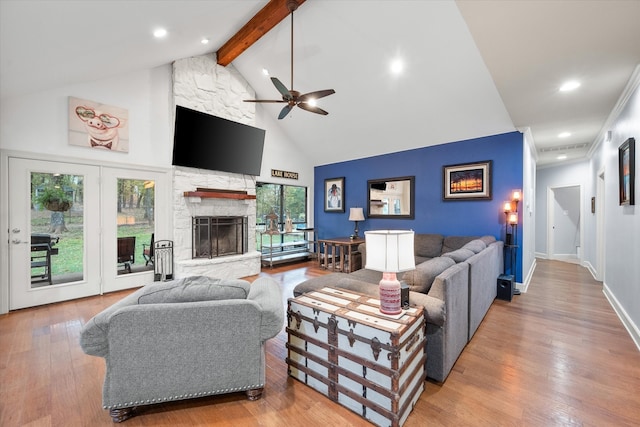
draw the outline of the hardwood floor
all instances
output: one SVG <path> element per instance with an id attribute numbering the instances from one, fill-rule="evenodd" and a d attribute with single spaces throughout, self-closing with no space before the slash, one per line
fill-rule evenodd
<path id="1" fill-rule="evenodd" d="M 444 384 L 429 382 L 404 426 L 640 426 L 640 353 L 605 298 L 601 283 L 594 281 L 585 268 L 572 264 L 539 259 L 528 292 L 509 302 L 496 300 L 472 340 L 465 349 Z M 0 316 L 0 426 L 112 426 L 111 419 L 100 403 L 105 368 L 103 359 L 85 355 L 79 347 L 78 338 L 82 325 L 95 314 L 125 296 L 130 290 L 106 295 L 13 312 Z M 282 333 L 267 343 L 267 385 L 262 400 L 249 402 L 242 393 L 144 407 L 137 416 L 125 422 L 125 426 L 305 426 L 370 425 L 358 416 L 288 376 L 285 361 L 286 333 Z M 304 279 L 326 273 L 310 262 L 266 270 L 262 273 L 274 277 L 282 286 L 285 299 L 291 295 L 293 287 Z"/>

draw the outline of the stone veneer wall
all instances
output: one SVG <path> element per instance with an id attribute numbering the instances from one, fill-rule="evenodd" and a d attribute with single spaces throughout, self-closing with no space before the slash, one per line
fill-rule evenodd
<path id="1" fill-rule="evenodd" d="M 175 274 L 177 278 L 193 275 L 204 275 L 219 278 L 236 278 L 258 274 L 261 266 L 260 253 L 256 251 L 255 225 L 256 221 L 256 200 L 214 199 L 184 198 L 184 191 L 194 191 L 198 187 L 202 187 L 227 190 L 240 190 L 256 195 L 256 180 L 254 176 L 173 166 L 173 213 L 174 235 L 174 256 Z M 255 96 L 254 91 L 232 65 L 223 68 L 217 64 L 214 54 L 177 60 L 173 65 L 173 97 L 174 105 L 178 105 L 250 125 L 255 125 L 255 105 L 242 102 Z M 192 216 L 247 216 L 249 225 L 248 252 L 242 255 L 234 255 L 210 259 L 192 259 Z"/>

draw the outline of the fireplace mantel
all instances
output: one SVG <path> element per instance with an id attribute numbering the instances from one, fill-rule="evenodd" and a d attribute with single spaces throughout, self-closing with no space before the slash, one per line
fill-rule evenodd
<path id="1" fill-rule="evenodd" d="M 186 191 L 183 193 L 184 197 L 195 198 L 213 198 L 230 199 L 247 200 L 251 200 L 256 199 L 256 195 L 252 195 L 241 192 L 214 191 L 213 191 Z"/>

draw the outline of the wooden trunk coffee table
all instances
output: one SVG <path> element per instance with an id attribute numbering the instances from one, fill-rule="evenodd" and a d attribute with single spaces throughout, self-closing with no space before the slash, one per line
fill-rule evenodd
<path id="1" fill-rule="evenodd" d="M 325 288 L 288 299 L 288 326 L 287 361 L 289 375 L 308 385 L 375 424 L 382 426 L 402 426 L 424 388 L 426 355 L 425 350 L 425 324 L 422 307 L 413 307 L 396 316 L 382 315 L 379 310 L 379 300 L 356 292 L 330 288 Z"/>

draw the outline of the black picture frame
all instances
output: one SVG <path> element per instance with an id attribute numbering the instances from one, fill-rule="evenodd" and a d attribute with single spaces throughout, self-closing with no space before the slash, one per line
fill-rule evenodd
<path id="1" fill-rule="evenodd" d="M 619 205 L 635 205 L 635 138 L 629 138 L 619 146 L 618 151 L 619 181 Z"/>
<path id="2" fill-rule="evenodd" d="M 393 219 L 415 219 L 415 176 L 400 177 L 380 179 L 367 180 L 368 203 L 367 216 L 370 218 Z"/>
<path id="3" fill-rule="evenodd" d="M 464 200 L 492 200 L 492 181 L 491 176 L 492 160 L 479 162 L 450 165 L 443 166 L 443 200 L 447 201 Z"/>
<path id="4" fill-rule="evenodd" d="M 336 212 L 345 213 L 344 200 L 345 193 L 344 188 L 345 177 L 342 177 L 325 179 L 324 184 L 324 212 Z"/>

